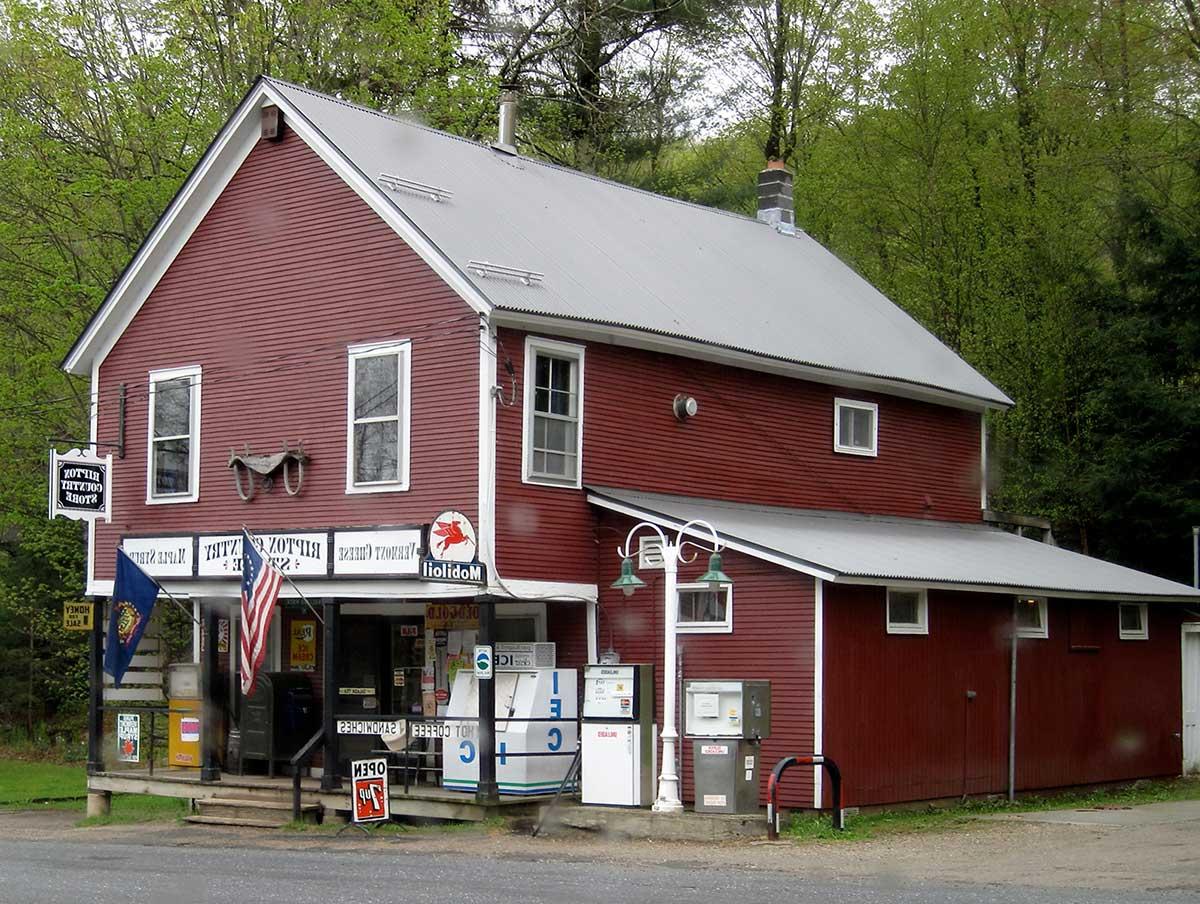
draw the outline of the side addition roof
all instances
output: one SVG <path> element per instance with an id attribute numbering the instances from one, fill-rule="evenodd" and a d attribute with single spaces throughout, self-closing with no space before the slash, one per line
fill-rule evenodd
<path id="1" fill-rule="evenodd" d="M 754 219 L 682 202 L 491 148 L 277 80 L 261 79 L 222 133 L 247 133 L 261 105 L 275 103 L 284 111 L 284 117 L 405 239 L 425 246 L 422 253 L 467 301 L 502 316 L 546 319 L 551 327 L 591 326 L 674 342 L 680 355 L 724 352 L 800 368 L 813 378 L 897 390 L 928 391 L 972 407 L 1007 407 L 1012 400 L 861 277 L 807 235 L 787 236 Z M 109 344 L 94 335 L 102 321 L 123 322 L 106 314 L 125 291 L 124 276 L 63 364 L 78 373 Z M 205 176 L 219 188 L 217 153 L 210 150 L 135 260 L 132 269 L 179 212 L 193 201 L 192 183 Z M 453 197 L 436 200 L 427 192 L 387 189 L 379 177 L 385 173 L 450 191 Z M 540 282 L 477 273 L 471 260 L 544 273 Z M 238 165 L 245 152 L 226 155 L 225 167 Z"/>
<path id="2" fill-rule="evenodd" d="M 1200 602 L 1200 592 L 1188 586 L 982 525 L 800 510 L 649 493 L 623 489 L 589 487 L 589 503 L 675 529 L 694 519 L 709 521 L 731 548 L 837 583 L 915 584 L 923 586 L 1114 600 Z"/>

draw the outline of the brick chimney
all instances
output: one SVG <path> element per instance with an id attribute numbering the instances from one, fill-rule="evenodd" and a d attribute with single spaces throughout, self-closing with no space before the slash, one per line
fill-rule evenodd
<path id="1" fill-rule="evenodd" d="M 784 231 L 791 231 L 794 227 L 793 175 L 780 160 L 773 159 L 768 161 L 765 169 L 758 174 L 757 188 L 758 200 L 757 219 L 777 227 Z"/>

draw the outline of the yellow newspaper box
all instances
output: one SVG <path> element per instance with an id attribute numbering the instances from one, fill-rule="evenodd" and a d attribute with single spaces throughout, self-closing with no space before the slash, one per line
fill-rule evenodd
<path id="1" fill-rule="evenodd" d="M 168 762 L 170 766 L 199 768 L 201 764 L 200 743 L 200 723 L 202 711 L 199 683 L 199 665 L 194 663 L 184 663 L 170 666 L 168 670 L 169 731 L 168 744 Z"/>

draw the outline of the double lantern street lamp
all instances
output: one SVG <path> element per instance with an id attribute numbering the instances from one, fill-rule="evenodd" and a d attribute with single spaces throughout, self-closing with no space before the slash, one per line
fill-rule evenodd
<path id="1" fill-rule="evenodd" d="M 710 534 L 712 551 L 707 572 L 698 581 L 707 585 L 715 593 L 733 582 L 722 570 L 720 551 L 723 547 L 714 529 L 708 522 L 697 519 L 686 523 L 677 531 L 673 544 L 659 527 L 648 522 L 640 522 L 629 531 L 624 547 L 616 550 L 623 561 L 621 576 L 610 587 L 621 590 L 628 598 L 636 589 L 647 586 L 634 572 L 632 556 L 632 542 L 636 534 L 644 528 L 656 533 L 661 542 L 665 581 L 664 652 L 664 711 L 662 736 L 662 768 L 658 782 L 657 797 L 652 809 L 658 812 L 677 813 L 683 810 L 676 766 L 676 744 L 678 736 L 676 729 L 676 627 L 678 611 L 677 584 L 677 567 L 679 563 L 689 563 L 695 560 L 697 552 L 688 553 L 686 548 L 705 549 L 699 543 L 684 539 L 688 533 L 700 529 Z"/>

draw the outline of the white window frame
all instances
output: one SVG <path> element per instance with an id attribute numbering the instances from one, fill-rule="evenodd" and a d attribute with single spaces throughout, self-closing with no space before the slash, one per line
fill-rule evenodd
<path id="1" fill-rule="evenodd" d="M 718 592 L 725 592 L 726 612 L 725 619 L 721 622 L 684 622 L 679 620 L 680 594 L 687 591 L 707 591 L 712 589 L 708 583 L 684 583 L 677 585 L 676 592 L 675 611 L 677 623 L 676 628 L 677 633 L 706 634 L 728 634 L 733 632 L 733 589 L 732 584 L 722 584 Z"/>
<path id="2" fill-rule="evenodd" d="M 584 411 L 584 368 L 585 346 L 532 336 L 527 336 L 525 346 L 523 404 L 522 467 L 522 482 L 528 484 L 578 489 L 582 487 Z M 562 358 L 572 358 L 575 363 L 577 400 L 576 461 L 576 472 L 573 479 L 557 479 L 549 475 L 535 474 L 532 469 L 534 402 L 536 375 L 536 356 L 540 353 Z"/>
<path id="3" fill-rule="evenodd" d="M 1049 635 L 1048 612 L 1048 601 L 1046 597 L 1020 597 L 1019 600 L 1034 600 L 1038 603 L 1041 626 L 1037 628 L 1024 627 L 1016 626 L 1017 636 L 1021 638 L 1048 639 Z"/>
<path id="4" fill-rule="evenodd" d="M 1118 631 L 1120 640 L 1149 640 L 1148 607 L 1147 603 L 1118 603 Z M 1136 607 L 1140 612 L 1141 629 L 1135 631 L 1125 630 L 1122 625 L 1121 610 L 1125 607 Z"/>
<path id="5" fill-rule="evenodd" d="M 147 466 L 146 505 L 193 503 L 199 500 L 201 403 L 202 368 L 199 364 L 175 368 L 159 369 L 150 372 L 148 377 Z M 189 445 L 189 491 L 185 493 L 155 494 L 154 463 L 156 384 L 185 377 L 192 378 L 190 398 Z"/>
<path id="6" fill-rule="evenodd" d="M 902 588 L 888 588 L 886 592 L 885 605 L 886 629 L 888 634 L 905 635 L 928 635 L 929 631 L 928 622 L 928 589 Z M 918 598 L 917 607 L 917 615 L 918 621 L 914 623 L 902 622 L 893 622 L 891 615 L 891 599 L 893 593 L 916 594 Z"/>
<path id="7" fill-rule="evenodd" d="M 367 494 L 405 491 L 409 489 L 412 399 L 411 394 L 411 340 L 404 339 L 370 343 L 348 346 L 347 353 L 346 494 Z M 356 484 L 354 477 L 355 376 L 356 362 L 361 358 L 398 355 L 397 369 L 399 410 L 398 440 L 400 447 L 397 459 L 397 480 Z"/>
<path id="8" fill-rule="evenodd" d="M 864 401 L 835 397 L 834 402 L 833 445 L 834 452 L 870 457 L 878 457 L 878 435 L 879 417 L 878 404 Z M 840 444 L 840 423 L 843 410 L 860 410 L 872 412 L 872 426 L 871 445 L 869 449 L 852 446 L 848 446 Z"/>

